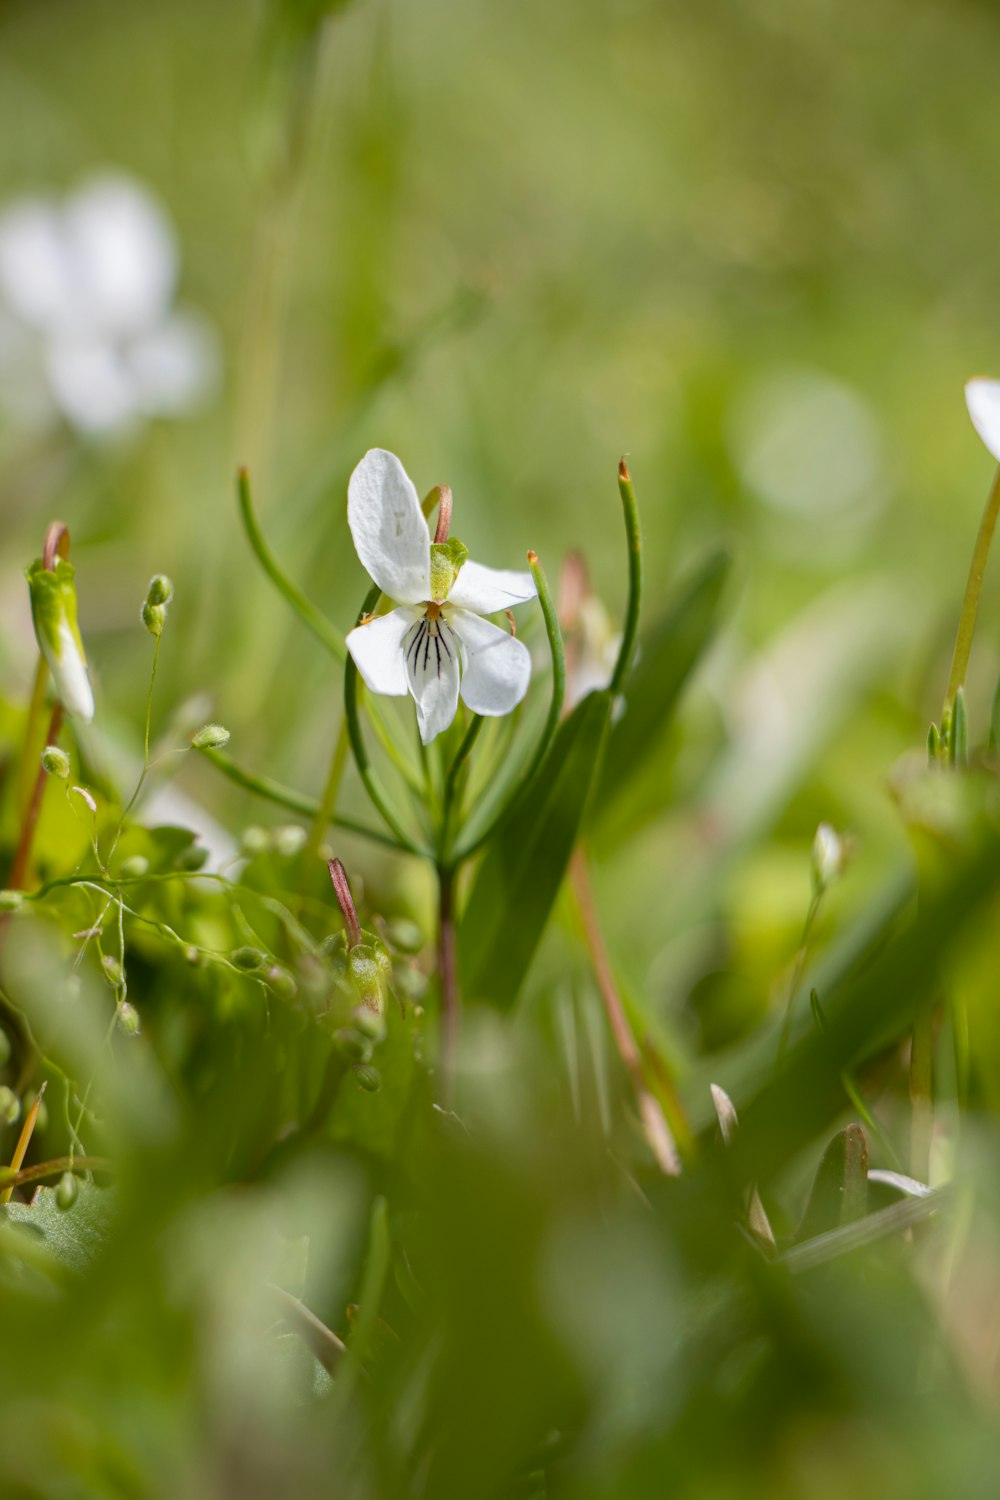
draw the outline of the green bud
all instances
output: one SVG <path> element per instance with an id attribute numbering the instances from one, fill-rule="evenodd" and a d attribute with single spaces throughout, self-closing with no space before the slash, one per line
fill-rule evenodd
<path id="1" fill-rule="evenodd" d="M 12 1125 L 18 1120 L 21 1110 L 20 1101 L 12 1089 L 6 1086 L 0 1086 L 0 1125 Z"/>
<path id="2" fill-rule="evenodd" d="M 41 753 L 41 764 L 46 773 L 64 780 L 68 780 L 71 766 L 70 759 L 67 753 L 59 747 L 54 745 L 47 745 Z"/>
<path id="3" fill-rule="evenodd" d="M 183 955 L 187 963 L 193 967 L 199 967 L 202 961 L 202 955 L 200 950 L 195 944 L 186 944 L 183 950 Z"/>
<path id="4" fill-rule="evenodd" d="M 23 892 L 16 890 L 6 889 L 0 891 L 0 912 L 11 912 L 19 910 L 24 904 L 25 898 Z"/>
<path id="5" fill-rule="evenodd" d="M 142 605 L 141 617 L 147 631 L 155 638 L 159 638 L 162 634 L 166 619 L 166 609 L 164 605 L 151 604 L 148 600 Z"/>
<path id="6" fill-rule="evenodd" d="M 173 584 L 169 577 L 161 574 L 153 577 L 150 582 L 147 594 L 147 603 L 153 607 L 166 606 L 171 602 L 173 595 Z"/>
<path id="7" fill-rule="evenodd" d="M 367 1092 L 374 1093 L 380 1091 L 382 1084 L 381 1075 L 377 1068 L 368 1064 L 354 1064 L 353 1071 L 354 1075 L 360 1087 Z"/>
<path id="8" fill-rule="evenodd" d="M 89 722 L 94 716 L 94 704 L 83 646 L 77 623 L 77 606 L 73 566 L 60 557 L 52 570 L 46 569 L 42 559 L 36 560 L 27 571 L 33 623 L 39 648 L 51 673 L 56 693 L 64 709 L 72 715 Z"/>
<path id="9" fill-rule="evenodd" d="M 414 922 L 405 918 L 396 918 L 389 923 L 386 930 L 386 938 L 390 948 L 400 952 L 413 955 L 421 952 L 425 945 L 425 938 L 419 926 Z"/>
<path id="10" fill-rule="evenodd" d="M 108 981 L 116 988 L 121 986 L 124 981 L 124 973 L 121 963 L 111 955 L 104 955 L 101 960 L 101 966 Z"/>
<path id="11" fill-rule="evenodd" d="M 236 968 L 248 973 L 258 972 L 266 966 L 268 961 L 267 954 L 252 946 L 241 946 L 231 952 L 230 961 Z"/>
<path id="12" fill-rule="evenodd" d="M 951 738 L 951 760 L 954 765 L 963 766 L 968 762 L 968 723 L 964 689 L 959 686 L 955 699 Z"/>
<path id="13" fill-rule="evenodd" d="M 350 949 L 347 954 L 347 971 L 351 984 L 362 1003 L 376 1013 L 381 1015 L 384 1005 L 386 988 L 391 974 L 391 965 L 382 949 L 369 942 L 363 942 Z"/>
<path id="14" fill-rule="evenodd" d="M 67 1171 L 62 1176 L 57 1186 L 55 1195 L 57 1208 L 64 1212 L 70 1210 L 76 1202 L 79 1191 L 78 1181 L 74 1173 Z"/>
<path id="15" fill-rule="evenodd" d="M 350 1028 L 341 1028 L 334 1032 L 333 1037 L 334 1044 L 344 1057 L 353 1061 L 366 1061 L 371 1055 L 372 1048 L 370 1040 L 359 1032 Z"/>
<path id="16" fill-rule="evenodd" d="M 382 1017 L 366 1005 L 359 1005 L 353 1010 L 351 1019 L 355 1028 L 373 1042 L 378 1043 L 382 1041 L 386 1034 L 385 1022 Z"/>
<path id="17" fill-rule="evenodd" d="M 306 844 L 308 836 L 306 830 L 297 825 L 285 825 L 274 830 L 273 836 L 275 851 L 284 858 L 291 858 L 298 854 Z"/>
<path id="18" fill-rule="evenodd" d="M 118 1030 L 126 1037 L 136 1037 L 139 1033 L 141 1028 L 140 1015 L 133 1004 L 126 1000 L 118 1006 L 116 1014 L 116 1022 Z"/>
<path id="19" fill-rule="evenodd" d="M 265 828 L 255 825 L 251 825 L 244 830 L 241 841 L 242 852 L 248 857 L 252 858 L 266 854 L 270 851 L 272 845 L 270 832 Z"/>
<path id="20" fill-rule="evenodd" d="M 294 998 L 297 992 L 296 982 L 292 974 L 286 969 L 279 965 L 270 965 L 265 977 L 270 988 L 282 999 L 290 1000 Z"/>
<path id="21" fill-rule="evenodd" d="M 228 744 L 231 737 L 229 730 L 217 723 L 208 723 L 193 735 L 191 741 L 192 746 L 197 749 L 222 749 Z"/>
<path id="22" fill-rule="evenodd" d="M 128 857 L 122 863 L 120 873 L 123 879 L 140 879 L 148 873 L 149 867 L 149 860 L 141 855 L 137 854 Z"/>
<path id="23" fill-rule="evenodd" d="M 933 766 L 941 760 L 942 746 L 941 736 L 937 724 L 932 722 L 929 728 L 927 740 L 928 758 L 929 765 Z"/>
<path id="24" fill-rule="evenodd" d="M 468 549 L 455 536 L 442 543 L 432 543 L 430 562 L 431 599 L 440 602 L 445 600 L 453 587 L 462 566 L 468 557 Z"/>
<path id="25" fill-rule="evenodd" d="M 842 841 L 830 824 L 824 822 L 818 826 L 814 840 L 811 858 L 813 885 L 817 893 L 824 891 L 827 887 L 842 871 L 844 860 L 844 853 Z"/>
<path id="26" fill-rule="evenodd" d="M 10 1039 L 8 1033 L 0 1027 L 0 1067 L 6 1066 L 10 1058 L 12 1049 Z"/>
<path id="27" fill-rule="evenodd" d="M 192 872 L 201 869 L 209 858 L 209 851 L 202 845 L 193 842 L 180 852 L 176 860 L 176 869 Z"/>

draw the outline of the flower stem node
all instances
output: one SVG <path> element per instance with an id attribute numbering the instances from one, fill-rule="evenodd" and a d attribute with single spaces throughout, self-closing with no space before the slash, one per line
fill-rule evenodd
<path id="1" fill-rule="evenodd" d="M 207 723 L 192 736 L 191 743 L 193 748 L 200 749 L 222 749 L 229 743 L 231 736 L 228 729 L 217 723 Z"/>
<path id="2" fill-rule="evenodd" d="M 473 713 L 486 716 L 508 715 L 527 694 L 532 660 L 525 644 L 485 618 L 536 597 L 536 586 L 530 573 L 495 570 L 469 560 L 465 545 L 453 538 L 432 541 L 417 492 L 397 457 L 379 448 L 366 454 L 351 476 L 348 493 L 348 520 L 358 557 L 379 589 L 399 607 L 357 626 L 347 637 L 347 646 L 363 680 L 372 692 L 414 698 L 421 741 L 426 745 L 453 723 L 460 696 Z"/>
<path id="3" fill-rule="evenodd" d="M 67 1171 L 62 1175 L 56 1189 L 55 1199 L 57 1208 L 64 1212 L 69 1211 L 76 1202 L 79 1191 L 78 1181 L 74 1173 Z"/>
<path id="4" fill-rule="evenodd" d="M 140 1016 L 134 1005 L 126 1000 L 119 1004 L 116 1015 L 116 1022 L 119 1032 L 124 1036 L 132 1038 L 138 1035 L 141 1029 Z"/>
<path id="5" fill-rule="evenodd" d="M 70 760 L 68 754 L 57 745 L 47 745 L 43 750 L 41 756 L 41 766 L 47 774 L 63 780 L 68 780 L 70 772 Z"/>
<path id="6" fill-rule="evenodd" d="M 823 822 L 818 826 L 813 842 L 811 858 L 811 870 L 814 890 L 818 894 L 824 891 L 842 872 L 845 860 L 845 853 L 842 840 L 830 824 Z"/>
<path id="7" fill-rule="evenodd" d="M 166 609 L 165 605 L 151 604 L 148 599 L 143 604 L 141 614 L 143 623 L 149 634 L 155 638 L 159 638 L 162 634 L 166 619 Z"/>
<path id="8" fill-rule="evenodd" d="M 27 570 L 33 623 L 39 648 L 51 674 L 57 696 L 65 711 L 87 723 L 94 718 L 94 703 L 84 650 L 77 623 L 77 604 L 73 566 L 63 558 L 57 556 L 53 568 L 47 568 L 43 559 L 37 559 Z"/>
<path id="9" fill-rule="evenodd" d="M 168 576 L 160 574 L 153 577 L 150 582 L 147 594 L 147 603 L 154 607 L 162 607 L 167 605 L 172 601 L 174 589 L 172 581 Z"/>
<path id="10" fill-rule="evenodd" d="M 0 1086 L 0 1124 L 5 1126 L 14 1124 L 19 1118 L 21 1111 L 21 1106 L 19 1098 L 9 1086 Z"/>

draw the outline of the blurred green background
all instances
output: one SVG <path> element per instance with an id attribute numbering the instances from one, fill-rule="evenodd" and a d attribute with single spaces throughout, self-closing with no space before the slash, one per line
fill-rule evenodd
<path id="1" fill-rule="evenodd" d="M 938 712 L 969 555 L 992 468 L 963 410 L 963 380 L 1000 370 L 999 11 L 985 0 L 745 0 L 695 6 L 679 0 L 459 0 L 251 3 L 247 0 L 5 0 L 0 6 L 0 205 L 71 193 L 96 172 L 125 172 L 155 198 L 174 227 L 180 259 L 176 304 L 199 314 L 216 370 L 192 410 L 98 435 L 0 403 L 0 675 L 9 704 L 27 698 L 35 659 L 24 573 L 53 515 L 70 524 L 84 635 L 99 698 L 92 759 L 140 758 L 150 644 L 138 617 L 150 574 L 168 572 L 177 589 L 161 654 L 154 727 L 218 717 L 240 763 L 318 794 L 340 717 L 341 677 L 260 576 L 237 521 L 235 466 L 249 464 L 264 530 L 287 568 L 341 627 L 350 625 L 367 587 L 345 524 L 346 478 L 370 445 L 398 452 L 421 493 L 444 481 L 455 493 L 455 529 L 477 558 L 512 568 L 534 547 L 554 578 L 567 551 L 581 549 L 613 619 L 621 618 L 626 580 L 615 472 L 626 451 L 642 505 L 647 559 L 646 620 L 655 621 L 688 571 L 720 544 L 734 556 L 722 627 L 673 728 L 598 838 L 595 882 L 617 968 L 654 1017 L 706 1124 L 708 1075 L 783 1001 L 809 895 L 808 847 L 822 818 L 855 839 L 853 867 L 823 912 L 818 945 L 872 909 L 912 861 L 889 775 Z M 600 1153 L 593 1180 L 557 1130 L 540 1153 L 569 1085 L 553 1076 L 547 1005 L 566 960 L 560 931 L 544 947 L 527 993 L 546 1036 L 512 1061 L 484 1021 L 482 1077 L 497 1084 L 464 1217 L 449 1194 L 454 1162 L 425 1164 L 433 1249 L 419 1274 L 431 1300 L 416 1319 L 441 1368 L 400 1356 L 385 1443 L 426 1463 L 410 1483 L 366 1469 L 348 1493 L 549 1494 L 531 1467 L 532 1415 L 556 1391 L 562 1416 L 588 1431 L 560 1494 L 651 1495 L 672 1471 L 682 1494 L 722 1494 L 765 1493 L 890 1493 L 899 1453 L 872 1412 L 887 1408 L 904 1432 L 914 1367 L 941 1425 L 912 1461 L 927 1494 L 975 1494 L 995 1455 L 975 1402 L 996 1403 L 995 1350 L 954 1288 L 976 1376 L 933 1385 L 940 1350 L 918 1336 L 931 1272 L 911 1276 L 889 1259 L 797 1295 L 765 1290 L 751 1267 L 735 1293 L 712 1258 L 691 1312 L 701 1213 L 719 1228 L 692 1188 L 688 1238 L 642 1217 Z M 205 1370 L 198 1307 L 231 1332 L 242 1305 L 198 1249 L 217 1233 L 251 1287 L 277 1275 L 255 1215 L 310 1219 L 318 1200 L 336 1205 L 318 1309 L 336 1326 L 363 1259 L 370 1188 L 361 1171 L 325 1157 L 273 1191 L 282 1202 L 201 1204 L 181 1224 L 180 1289 L 165 1275 L 145 1300 L 127 1265 L 156 1242 L 143 1197 L 96 1301 L 125 1276 L 125 1316 L 150 1321 L 127 1356 L 141 1370 L 131 1457 L 104 1455 L 77 1485 L 14 1466 L 11 1495 L 153 1494 L 157 1454 L 180 1447 L 174 1494 L 279 1494 L 284 1428 L 267 1402 L 242 1414 L 240 1331 L 219 1341 L 231 1368 Z M 181 1171 L 210 1137 L 205 1178 L 226 1162 L 224 1107 L 237 1099 L 237 1077 L 210 1121 L 149 1124 L 172 1210 L 191 1187 Z M 380 909 L 428 919 L 427 890 L 413 871 L 344 841 Z M 229 829 L 284 820 L 187 761 L 178 783 Z M 985 596 L 968 692 L 972 725 L 982 739 L 1000 663 L 996 589 Z M 103 1329 L 94 1430 L 106 1434 L 123 1384 L 120 1343 Z M 314 1414 L 297 1431 L 302 1493 L 325 1492 L 327 1441 Z M 473 1367 L 512 1450 L 464 1455 L 492 1432 L 465 1383 Z M 969 1288 L 988 1287 L 996 1206 L 969 1256 Z M 94 1330 L 76 1310 L 67 1410 Z M 988 962 L 969 980 L 997 1056 Z M 532 1356 L 530 1381 L 508 1343 L 510 1305 Z M 721 1422 L 730 1422 L 717 1473 L 698 1467 Z M 420 1432 L 447 1411 L 447 1459 Z M 92 1439 L 65 1419 L 77 1474 Z M 796 1411 L 787 1428 L 766 1394 L 773 1383 Z M 497 1305 L 482 1299 L 482 1277 L 502 1264 Z M 988 1132 L 968 1148 L 988 1164 L 997 1144 Z M 36 1310 L 20 1307 L 16 1332 L 28 1340 Z M 497 1367 L 474 1361 L 495 1337 Z"/>

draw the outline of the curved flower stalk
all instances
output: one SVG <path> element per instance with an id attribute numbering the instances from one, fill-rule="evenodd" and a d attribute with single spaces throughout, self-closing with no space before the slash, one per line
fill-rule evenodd
<path id="1" fill-rule="evenodd" d="M 530 653 L 519 639 L 483 618 L 535 598 L 536 588 L 531 573 L 492 569 L 469 560 L 463 543 L 440 534 L 432 541 L 417 493 L 398 458 L 383 449 L 370 449 L 352 474 L 348 494 L 348 521 L 359 558 L 382 593 L 396 602 L 396 609 L 362 623 L 347 636 L 347 646 L 367 687 L 379 694 L 414 697 L 421 740 L 426 746 L 453 722 L 459 698 L 477 715 L 500 716 L 511 712 L 526 694 L 531 674 Z"/>

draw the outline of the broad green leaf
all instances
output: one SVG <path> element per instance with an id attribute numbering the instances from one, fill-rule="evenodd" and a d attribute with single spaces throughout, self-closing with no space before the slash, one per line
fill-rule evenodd
<path id="1" fill-rule="evenodd" d="M 488 847 L 466 905 L 459 935 L 463 992 L 467 999 L 484 999 L 503 1009 L 513 1005 L 542 935 L 583 822 L 606 743 L 612 699 L 606 690 L 587 695 L 561 726 L 534 785 L 514 814 L 501 825 Z"/>
<path id="2" fill-rule="evenodd" d="M 112 1189 L 101 1189 L 86 1181 L 80 1181 L 77 1200 L 69 1210 L 62 1210 L 57 1206 L 55 1188 L 41 1187 L 28 1204 L 12 1200 L 3 1210 L 7 1218 L 40 1237 L 57 1261 L 69 1270 L 82 1273 L 88 1270 L 101 1252 L 109 1239 L 113 1222 L 115 1195 Z"/>
<path id="3" fill-rule="evenodd" d="M 719 606 L 732 563 L 728 553 L 721 551 L 711 554 L 683 584 L 679 594 L 655 626 L 641 639 L 639 653 L 624 687 L 625 710 L 612 729 L 591 815 L 604 842 L 616 842 L 662 809 L 653 785 L 635 780 L 659 746 L 694 667 L 713 636 L 718 620 Z"/>

